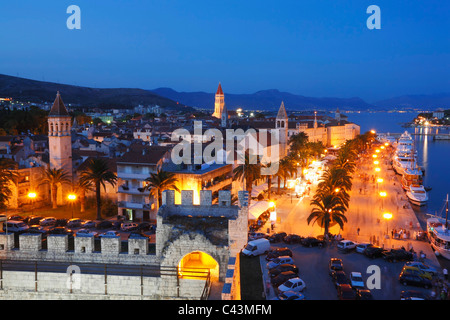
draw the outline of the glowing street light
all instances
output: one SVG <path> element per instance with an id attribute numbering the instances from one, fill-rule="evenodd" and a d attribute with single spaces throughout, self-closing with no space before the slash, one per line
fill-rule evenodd
<path id="1" fill-rule="evenodd" d="M 377 181 L 378 183 L 382 183 L 384 180 L 382 178 L 378 178 Z"/>
<path id="2" fill-rule="evenodd" d="M 71 202 L 72 212 L 72 220 L 73 218 L 73 208 L 74 202 L 77 198 L 78 197 L 74 194 L 69 194 L 67 198 L 69 198 L 67 199 Z"/>
<path id="3" fill-rule="evenodd" d="M 34 200 L 37 196 L 38 195 L 34 192 L 29 192 L 27 195 L 30 200 L 31 200 L 32 208 L 32 216 L 34 213 Z"/>
<path id="4" fill-rule="evenodd" d="M 386 228 L 387 226 L 386 236 L 389 237 L 389 231 L 388 224 L 389 220 L 391 220 L 393 216 L 392 213 L 389 212 L 385 212 L 383 215 L 383 217 L 386 221 Z"/>
<path id="5" fill-rule="evenodd" d="M 373 163 L 376 165 L 379 165 L 379 161 L 377 160 L 376 159 Z"/>
<path id="6" fill-rule="evenodd" d="M 373 158 L 377 158 L 378 157 L 377 154 L 373 154 L 372 156 Z"/>
<path id="7" fill-rule="evenodd" d="M 379 194 L 382 199 L 382 206 L 381 208 L 383 211 L 384 207 L 384 199 L 387 195 L 388 194 L 384 191 L 380 191 L 382 192 L 379 192 Z"/>
<path id="8" fill-rule="evenodd" d="M 382 170 L 378 167 L 376 167 L 375 170 L 376 172 L 380 172 Z"/>
<path id="9" fill-rule="evenodd" d="M 380 153 L 381 152 L 380 149 L 376 149 L 375 151 L 376 153 Z"/>

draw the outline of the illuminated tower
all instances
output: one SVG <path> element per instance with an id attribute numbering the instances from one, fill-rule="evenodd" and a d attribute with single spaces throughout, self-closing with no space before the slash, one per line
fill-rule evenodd
<path id="1" fill-rule="evenodd" d="M 219 119 L 223 119 L 222 118 L 223 109 L 225 105 L 224 98 L 224 94 L 220 82 L 215 96 L 215 109 L 213 115 L 213 117 L 215 117 Z"/>
<path id="2" fill-rule="evenodd" d="M 63 169 L 69 176 L 71 178 L 73 173 L 72 170 L 72 156 L 71 133 L 71 118 L 60 96 L 59 92 L 57 92 L 56 98 L 48 116 L 49 156 L 50 169 Z M 63 185 L 58 192 L 58 202 L 62 204 L 64 198 L 63 194 L 65 194 L 69 186 Z"/>
<path id="3" fill-rule="evenodd" d="M 276 117 L 276 129 L 278 129 L 279 133 L 279 138 L 280 152 L 279 154 L 281 158 L 286 156 L 287 155 L 288 143 L 288 118 L 287 113 L 285 109 L 284 102 L 282 102 Z"/>

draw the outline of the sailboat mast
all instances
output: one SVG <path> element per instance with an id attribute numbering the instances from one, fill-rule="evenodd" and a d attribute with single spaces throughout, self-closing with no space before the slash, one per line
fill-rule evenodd
<path id="1" fill-rule="evenodd" d="M 447 193 L 446 206 L 446 222 L 445 226 L 447 230 L 448 224 L 448 209 L 449 211 L 448 204 L 448 195 Z"/>

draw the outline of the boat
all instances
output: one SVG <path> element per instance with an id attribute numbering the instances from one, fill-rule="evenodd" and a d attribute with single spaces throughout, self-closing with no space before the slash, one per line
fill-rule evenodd
<path id="1" fill-rule="evenodd" d="M 446 205 L 446 215 L 445 219 L 441 217 L 437 216 L 432 216 L 427 219 L 427 230 L 428 238 L 433 249 L 436 255 L 439 255 L 449 260 L 450 260 L 450 233 L 448 229 L 448 196 L 447 194 Z"/>
<path id="2" fill-rule="evenodd" d="M 401 182 L 402 186 L 405 191 L 409 189 L 410 185 L 414 184 L 417 185 L 421 185 L 423 182 L 423 175 L 421 170 L 417 169 L 406 168 L 404 171 Z M 425 189 L 427 191 L 428 191 L 426 187 Z"/>
<path id="3" fill-rule="evenodd" d="M 404 174 L 407 168 L 417 168 L 417 151 L 414 147 L 414 142 L 411 135 L 407 132 L 405 132 L 400 137 L 395 145 L 395 153 L 392 160 L 392 165 L 395 172 L 400 175 Z"/>
<path id="4" fill-rule="evenodd" d="M 413 184 L 411 184 L 406 192 L 406 195 L 411 203 L 418 206 L 425 206 L 428 200 L 428 195 L 423 185 Z"/>

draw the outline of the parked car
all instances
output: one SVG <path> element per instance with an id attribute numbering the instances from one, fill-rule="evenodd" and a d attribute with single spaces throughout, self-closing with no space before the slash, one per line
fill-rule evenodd
<path id="1" fill-rule="evenodd" d="M 83 229 L 79 229 L 76 233 L 77 237 L 79 235 L 84 236 L 82 235 L 87 235 L 97 237 L 98 235 L 98 233 L 90 230 L 88 229 L 87 229 L 81 228 Z"/>
<path id="2" fill-rule="evenodd" d="M 25 218 L 19 215 L 11 215 L 7 217 L 7 220 L 20 221 L 24 221 Z"/>
<path id="3" fill-rule="evenodd" d="M 288 234 L 283 238 L 283 242 L 287 244 L 301 243 L 301 240 L 304 238 L 296 234 Z"/>
<path id="4" fill-rule="evenodd" d="M 331 276 L 333 272 L 336 271 L 343 271 L 343 263 L 341 259 L 337 258 L 331 258 L 329 262 L 329 273 Z"/>
<path id="5" fill-rule="evenodd" d="M 269 240 L 262 238 L 259 239 L 250 241 L 249 241 L 247 245 L 242 249 L 242 253 L 247 256 L 257 256 L 268 253 L 270 250 L 270 244 Z"/>
<path id="6" fill-rule="evenodd" d="M 415 268 L 411 268 L 407 266 L 404 266 L 402 270 L 402 272 L 404 272 L 419 276 L 427 279 L 431 281 L 432 280 L 432 276 L 431 274 L 421 270 Z"/>
<path id="7" fill-rule="evenodd" d="M 28 227 L 27 233 L 34 233 L 47 234 L 48 231 L 42 226 L 38 225 L 33 225 Z"/>
<path id="8" fill-rule="evenodd" d="M 399 282 L 406 286 L 409 285 L 423 287 L 426 289 L 431 288 L 432 284 L 433 283 L 429 280 L 425 278 L 406 272 L 401 272 L 399 276 Z"/>
<path id="9" fill-rule="evenodd" d="M 116 231 L 112 230 L 111 230 L 109 231 L 108 231 L 100 235 L 100 237 L 115 237 L 120 236 L 120 233 Z"/>
<path id="10" fill-rule="evenodd" d="M 72 230 L 65 227 L 51 227 L 48 231 L 47 233 L 50 235 L 57 234 L 69 235 L 70 237 L 73 236 L 73 232 Z"/>
<path id="11" fill-rule="evenodd" d="M 285 247 L 283 248 L 277 248 L 272 250 L 268 252 L 265 258 L 268 261 L 272 260 L 280 256 L 288 256 L 292 257 L 292 252 L 289 248 Z"/>
<path id="12" fill-rule="evenodd" d="M 320 240 L 316 238 L 312 237 L 308 237 L 301 240 L 301 244 L 306 247 L 322 246 L 326 243 L 322 240 Z"/>
<path id="13" fill-rule="evenodd" d="M 302 293 L 293 291 L 292 290 L 288 290 L 288 291 L 281 292 L 278 298 L 280 299 L 278 300 L 305 300 L 305 296 Z"/>
<path id="14" fill-rule="evenodd" d="M 44 218 L 39 221 L 39 225 L 44 226 L 51 226 L 55 224 L 56 222 L 56 218 L 54 217 L 48 217 Z"/>
<path id="15" fill-rule="evenodd" d="M 278 285 L 278 289 L 280 292 L 291 291 L 298 292 L 302 292 L 306 287 L 306 285 L 304 281 L 298 277 L 296 277 L 288 280 L 279 286 Z"/>
<path id="16" fill-rule="evenodd" d="M 152 224 L 148 222 L 142 222 L 138 224 L 137 229 L 139 231 L 149 231 L 151 228 Z"/>
<path id="17" fill-rule="evenodd" d="M 370 290 L 366 289 L 356 289 L 355 294 L 356 292 L 356 300 L 374 300 L 373 296 Z"/>
<path id="18" fill-rule="evenodd" d="M 139 223 L 129 222 L 125 222 L 121 224 L 121 230 L 124 231 L 130 231 L 137 230 L 138 224 Z"/>
<path id="19" fill-rule="evenodd" d="M 357 245 L 355 249 L 355 252 L 359 253 L 364 254 L 364 251 L 369 247 L 373 246 L 372 244 L 368 243 L 361 243 L 357 244 Z"/>
<path id="20" fill-rule="evenodd" d="M 3 231 L 7 232 L 5 231 L 16 233 L 23 233 L 28 231 L 29 227 L 26 223 L 22 222 L 24 221 L 19 221 L 9 220 L 11 221 L 3 222 Z"/>
<path id="21" fill-rule="evenodd" d="M 96 224 L 95 221 L 90 220 L 86 220 L 81 223 L 81 227 L 83 228 L 87 228 L 89 229 L 91 228 L 95 228 Z"/>
<path id="22" fill-rule="evenodd" d="M 350 283 L 353 289 L 362 289 L 365 287 L 361 272 L 351 272 L 350 277 Z"/>
<path id="23" fill-rule="evenodd" d="M 406 266 L 410 268 L 414 268 L 428 273 L 432 275 L 433 276 L 437 274 L 437 270 L 436 269 L 425 264 L 421 262 L 415 261 L 409 261 L 405 263 L 405 267 Z"/>
<path id="24" fill-rule="evenodd" d="M 268 240 L 272 243 L 274 243 L 281 242 L 283 239 L 287 234 L 284 232 L 277 232 L 279 233 L 275 233 L 270 236 L 269 236 Z"/>
<path id="25" fill-rule="evenodd" d="M 339 284 L 337 287 L 337 291 L 339 300 L 356 300 L 356 294 L 355 292 L 349 284 Z"/>
<path id="26" fill-rule="evenodd" d="M 368 257 L 372 259 L 376 258 L 383 257 L 383 254 L 386 250 L 381 247 L 374 246 L 370 246 L 365 249 L 363 254 Z"/>
<path id="27" fill-rule="evenodd" d="M 341 240 L 337 245 L 337 249 L 344 252 L 348 252 L 356 248 L 357 245 L 358 244 L 350 240 Z"/>
<path id="28" fill-rule="evenodd" d="M 288 280 L 292 278 L 294 278 L 298 276 L 295 272 L 289 271 L 285 271 L 270 279 L 272 285 L 276 288 L 287 281 Z"/>
<path id="29" fill-rule="evenodd" d="M 400 297 L 401 300 L 428 300 L 429 298 L 425 293 L 415 290 L 406 290 L 401 292 Z"/>
<path id="30" fill-rule="evenodd" d="M 340 285 L 342 284 L 346 284 L 350 285 L 350 282 L 347 276 L 344 271 L 335 271 L 332 273 L 332 277 L 333 283 L 334 283 L 336 288 Z"/>
<path id="31" fill-rule="evenodd" d="M 270 272 L 270 269 L 272 269 L 280 265 L 285 264 L 294 264 L 294 262 L 292 258 L 288 256 L 281 256 L 279 257 L 274 259 L 267 263 L 267 268 Z"/>
<path id="32" fill-rule="evenodd" d="M 250 241 L 259 239 L 264 238 L 269 238 L 269 234 L 260 232 L 250 232 L 248 235 L 248 240 Z"/>
<path id="33" fill-rule="evenodd" d="M 78 228 L 82 226 L 83 220 L 83 219 L 78 218 L 75 218 L 68 220 L 67 225 L 67 227 L 72 228 Z"/>
<path id="34" fill-rule="evenodd" d="M 95 228 L 98 229 L 105 229 L 112 228 L 112 222 L 108 220 L 105 220 L 101 221 L 97 223 L 96 222 Z"/>
<path id="35" fill-rule="evenodd" d="M 383 257 L 386 261 L 390 262 L 405 261 L 409 261 L 413 260 L 413 254 L 410 252 L 403 249 L 392 249 L 389 251 L 387 251 L 383 253 Z"/>
<path id="36" fill-rule="evenodd" d="M 274 268 L 269 271 L 269 276 L 272 278 L 278 275 L 283 272 L 290 271 L 291 271 L 297 274 L 299 273 L 299 270 L 297 266 L 293 264 L 283 264 Z"/>
<path id="37" fill-rule="evenodd" d="M 30 226 L 31 225 L 39 225 L 40 220 L 41 220 L 45 217 L 40 216 L 36 216 L 32 215 L 32 216 L 25 217 L 23 221 Z"/>
<path id="38" fill-rule="evenodd" d="M 60 226 L 64 227 L 67 226 L 67 222 L 68 220 L 64 218 L 59 218 L 58 220 L 57 218 L 54 224 L 54 226 Z"/>

